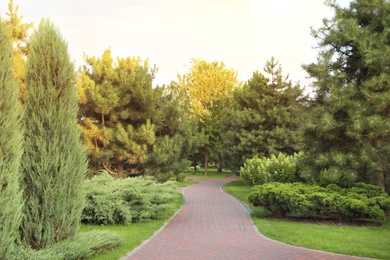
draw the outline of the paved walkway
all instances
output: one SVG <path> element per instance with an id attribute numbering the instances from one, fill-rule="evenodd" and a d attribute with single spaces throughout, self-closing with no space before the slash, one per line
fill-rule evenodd
<path id="1" fill-rule="evenodd" d="M 169 260 L 180 259 L 185 260 L 196 259 L 219 260 L 232 259 L 236 260 L 253 259 L 322 259 L 332 259 L 349 260 L 358 258 L 306 249 L 284 244 L 267 238 L 257 232 L 253 226 L 249 214 L 240 202 L 222 191 L 223 185 L 238 177 L 230 177 L 221 179 L 196 179 L 199 183 L 185 188 L 183 192 L 185 199 L 184 205 L 177 215 L 156 235 L 152 239 L 123 258 L 129 260 Z"/>

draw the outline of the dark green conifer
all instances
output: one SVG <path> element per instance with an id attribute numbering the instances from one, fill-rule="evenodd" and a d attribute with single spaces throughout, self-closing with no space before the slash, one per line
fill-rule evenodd
<path id="1" fill-rule="evenodd" d="M 327 2 L 335 13 L 333 19 L 324 19 L 324 26 L 313 32 L 314 36 L 319 40 L 319 46 L 321 51 L 317 62 L 305 67 L 314 80 L 314 85 L 316 92 L 315 101 L 312 107 L 312 119 L 308 121 L 305 127 L 305 133 L 307 153 L 307 165 L 310 166 L 315 178 L 323 184 L 336 183 L 345 186 L 350 186 L 359 181 L 378 184 L 385 188 L 385 183 L 390 184 L 390 168 L 389 164 L 390 152 L 390 58 L 390 2 L 385 0 L 355 0 L 347 7 L 341 7 L 332 1 Z"/>
<path id="2" fill-rule="evenodd" d="M 22 167 L 24 178 L 25 195 L 24 219 L 22 225 L 22 238 L 25 243 L 35 249 L 40 249 L 65 239 L 74 235 L 78 228 L 81 214 L 84 204 L 84 197 L 83 184 L 87 167 L 86 158 L 86 151 L 80 141 L 80 135 L 77 129 L 78 97 L 75 85 L 75 78 L 74 67 L 70 60 L 67 48 L 67 44 L 53 24 L 47 20 L 43 20 L 38 29 L 32 36 L 27 65 L 26 83 L 29 94 L 25 104 L 25 111 L 23 119 L 24 127 L 24 153 L 22 159 Z"/>
<path id="3" fill-rule="evenodd" d="M 231 170 L 237 173 L 247 158 L 251 158 L 256 155 L 263 156 L 268 156 L 282 152 L 288 154 L 292 154 L 298 151 L 301 143 L 301 139 L 298 132 L 299 125 L 303 118 L 301 113 L 302 109 L 303 92 L 299 85 L 294 85 L 286 77 L 282 75 L 282 70 L 277 61 L 273 58 L 266 63 L 264 70 L 268 75 L 268 77 L 259 72 L 254 72 L 252 78 L 247 81 L 242 88 L 235 89 L 234 94 L 233 107 L 228 111 L 223 119 L 223 138 L 225 146 L 225 157 Z"/>
<path id="4" fill-rule="evenodd" d="M 21 147 L 22 136 L 19 130 L 19 116 L 21 111 L 18 107 L 18 89 L 16 81 L 14 77 L 10 43 L 6 35 L 6 30 L 4 24 L 0 20 L 0 259 L 7 259 L 14 248 L 22 218 L 22 193 L 20 189 L 20 160 L 22 152 L 22 145 Z"/>

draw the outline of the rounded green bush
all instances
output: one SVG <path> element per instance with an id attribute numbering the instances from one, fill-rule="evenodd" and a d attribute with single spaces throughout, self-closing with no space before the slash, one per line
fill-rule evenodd
<path id="1" fill-rule="evenodd" d="M 83 212 L 81 222 L 91 224 L 128 224 L 136 222 L 145 221 L 162 218 L 171 208 L 177 197 L 177 192 L 175 188 L 168 183 L 158 183 L 151 177 L 142 177 L 119 179 L 115 179 L 106 172 L 105 172 L 85 182 L 85 186 L 87 195 L 87 202 Z"/>
<path id="2" fill-rule="evenodd" d="M 269 158 L 265 157 L 254 157 L 245 161 L 244 166 L 240 170 L 240 175 L 244 182 L 251 186 L 264 184 L 270 182 L 275 182 L 290 183 L 298 181 L 299 179 L 298 167 L 297 166 L 299 158 L 303 155 L 303 153 L 295 154 L 294 156 L 290 156 L 280 153 L 278 156 L 272 155 Z"/>
<path id="3" fill-rule="evenodd" d="M 253 187 L 249 195 L 249 202 L 256 206 L 261 206 L 272 212 L 277 216 L 304 217 L 311 217 L 328 218 L 346 221 L 352 221 L 360 219 L 381 222 L 384 220 L 385 212 L 390 204 L 390 196 L 384 195 L 370 198 L 367 192 L 362 192 L 362 185 L 361 184 L 349 189 L 341 188 L 336 185 L 330 185 L 326 188 L 315 185 L 309 185 L 301 183 L 285 183 L 271 182 L 261 185 L 257 185 Z M 382 193 L 374 187 L 368 186 L 369 190 L 377 191 L 370 193 L 378 195 Z"/>

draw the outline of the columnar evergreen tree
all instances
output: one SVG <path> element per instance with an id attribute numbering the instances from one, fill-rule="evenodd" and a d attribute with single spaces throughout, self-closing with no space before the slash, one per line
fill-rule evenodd
<path id="1" fill-rule="evenodd" d="M 277 154 L 281 152 L 291 154 L 299 150 L 300 143 L 300 136 L 298 132 L 299 125 L 303 118 L 301 113 L 303 97 L 302 90 L 299 85 L 294 85 L 286 77 L 282 75 L 282 69 L 273 58 L 266 63 L 264 70 L 268 75 L 268 77 L 258 72 L 254 72 L 252 78 L 247 81 L 242 88 L 237 88 L 234 92 L 233 106 L 228 112 L 223 121 L 223 137 L 225 148 L 225 154 L 226 160 L 230 169 L 237 173 L 246 159 L 256 155 L 263 156 L 269 156 L 272 154 Z"/>
<path id="2" fill-rule="evenodd" d="M 85 195 L 83 189 L 83 184 L 87 168 L 86 151 L 80 140 L 80 134 L 77 128 L 78 97 L 75 85 L 75 78 L 74 67 L 70 60 L 67 48 L 67 44 L 53 24 L 47 20 L 43 20 L 32 36 L 27 65 L 26 82 L 29 94 L 25 103 L 23 120 L 24 128 L 24 153 L 21 160 L 24 178 L 23 180 L 25 204 L 24 211 L 25 216 L 22 223 L 21 233 L 23 242 L 35 249 L 40 249 L 65 239 L 74 235 L 78 228 L 80 218 L 84 205 Z"/>
<path id="3" fill-rule="evenodd" d="M 22 136 L 19 130 L 20 109 L 18 108 L 17 85 L 13 73 L 13 68 L 11 56 L 11 47 L 5 32 L 5 25 L 0 20 L 0 109 L 0 203 L 0 259 L 7 259 L 14 248 L 15 240 L 17 239 L 22 218 L 22 193 L 20 187 L 20 160 L 22 152 L 22 145 L 21 147 Z"/>
<path id="4" fill-rule="evenodd" d="M 319 40 L 319 47 L 321 51 L 317 62 L 305 67 L 314 80 L 313 86 L 316 94 L 312 109 L 313 117 L 305 126 L 306 147 L 308 152 L 307 164 L 316 178 L 324 184 L 335 183 L 345 186 L 351 186 L 357 181 L 361 181 L 378 184 L 384 188 L 385 184 L 389 185 L 390 175 L 390 68 L 390 2 L 386 0 L 355 0 L 347 7 L 341 7 L 333 1 L 328 1 L 329 6 L 334 10 L 335 14 L 332 19 L 325 19 L 323 27 L 313 31 L 313 35 Z"/>

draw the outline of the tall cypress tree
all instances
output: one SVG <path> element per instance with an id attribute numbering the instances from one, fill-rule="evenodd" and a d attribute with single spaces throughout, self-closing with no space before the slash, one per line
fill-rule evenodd
<path id="1" fill-rule="evenodd" d="M 320 54 L 317 62 L 305 67 L 313 78 L 316 92 L 315 102 L 312 108 L 313 118 L 307 122 L 305 129 L 306 146 L 308 155 L 307 162 L 315 176 L 319 180 L 325 185 L 329 183 L 336 183 L 346 186 L 351 186 L 357 181 L 361 181 L 378 184 L 385 188 L 385 183 L 390 186 L 390 168 L 389 164 L 390 152 L 390 59 L 390 2 L 386 0 L 355 0 L 347 7 L 341 7 L 332 1 L 327 1 L 335 13 L 333 18 L 324 20 L 324 26 L 313 32 L 315 37 L 319 40 Z"/>
<path id="2" fill-rule="evenodd" d="M 35 249 L 40 249 L 67 238 L 73 236 L 78 229 L 79 221 L 84 204 L 83 182 L 87 168 L 86 157 L 86 151 L 80 141 L 80 135 L 77 129 L 78 97 L 75 85 L 75 78 L 74 67 L 70 60 L 66 43 L 58 31 L 50 21 L 43 19 L 38 29 L 32 36 L 27 65 L 26 83 L 29 94 L 25 104 L 24 122 L 24 153 L 22 159 L 22 167 L 24 176 L 25 196 L 24 219 L 22 225 L 22 238 L 25 243 Z"/>
<path id="3" fill-rule="evenodd" d="M 22 138 L 19 128 L 19 116 L 20 110 L 17 105 L 18 103 L 18 90 L 13 72 L 11 53 L 11 47 L 5 32 L 5 25 L 0 21 L 0 109 L 0 202 L 0 259 L 7 259 L 14 247 L 14 243 L 17 238 L 22 216 L 22 193 L 19 186 L 20 176 L 20 160 L 22 152 L 21 142 Z"/>

